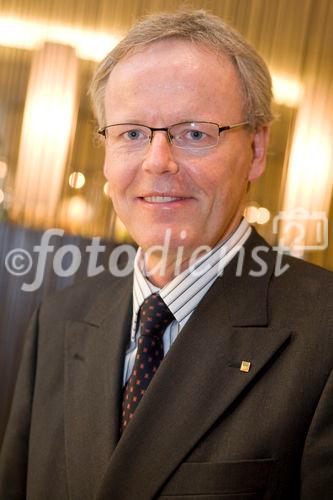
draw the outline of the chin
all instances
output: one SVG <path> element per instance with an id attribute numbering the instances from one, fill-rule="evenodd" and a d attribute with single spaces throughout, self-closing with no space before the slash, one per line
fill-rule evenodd
<path id="1" fill-rule="evenodd" d="M 137 224 L 132 232 L 130 227 L 128 229 L 132 237 L 141 247 L 145 248 L 154 245 L 160 245 L 167 241 L 171 243 L 180 240 L 179 235 L 181 231 L 180 229 L 169 226 L 165 226 L 165 227 L 160 224 L 143 225 Z"/>

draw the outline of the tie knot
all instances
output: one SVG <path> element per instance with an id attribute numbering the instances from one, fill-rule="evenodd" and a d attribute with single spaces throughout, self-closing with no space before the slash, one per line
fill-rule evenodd
<path id="1" fill-rule="evenodd" d="M 150 296 L 144 300 L 140 310 L 140 321 L 141 335 L 148 336 L 162 336 L 165 329 L 171 323 L 174 318 L 173 314 L 171 312 L 160 296 L 159 294 L 155 293 Z"/>

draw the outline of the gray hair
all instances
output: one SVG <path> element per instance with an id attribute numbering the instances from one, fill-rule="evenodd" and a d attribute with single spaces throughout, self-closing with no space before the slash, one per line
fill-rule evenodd
<path id="1" fill-rule="evenodd" d="M 98 67 L 93 78 L 89 91 L 94 111 L 100 126 L 106 125 L 104 104 L 106 87 L 109 76 L 117 63 L 126 56 L 129 52 L 157 41 L 174 38 L 204 45 L 218 54 L 226 55 L 234 64 L 238 72 L 245 98 L 244 106 L 247 114 L 246 118 L 255 129 L 272 121 L 273 117 L 271 108 L 272 96 L 272 83 L 270 74 L 265 62 L 253 47 L 235 30 L 217 16 L 210 14 L 203 10 L 170 13 L 160 13 L 149 15 L 134 25 L 117 45 L 104 59 Z"/>

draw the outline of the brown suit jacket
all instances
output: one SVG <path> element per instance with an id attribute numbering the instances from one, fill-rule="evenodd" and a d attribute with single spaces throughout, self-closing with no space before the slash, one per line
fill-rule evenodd
<path id="1" fill-rule="evenodd" d="M 130 424 L 120 440 L 118 435 L 124 353 L 130 335 L 132 277 L 115 279 L 106 274 L 85 281 L 55 295 L 43 304 L 33 318 L 28 335 L 0 461 L 0 500 L 28 499 L 33 500 L 168 500 L 331 500 L 333 493 L 333 385 L 332 311 L 333 281 L 330 272 L 285 256 L 282 263 L 291 266 L 281 276 L 274 276 L 276 255 L 254 231 L 245 246 L 245 260 L 242 275 L 237 277 L 237 257 L 232 261 L 211 288 L 177 338 L 153 379 Z M 247 373 L 240 370 L 241 361 L 250 361 L 250 369 Z M 261 277 L 255 276 L 264 261 L 268 271 Z M 253 248 L 263 246 L 258 254 L 253 254 Z"/>

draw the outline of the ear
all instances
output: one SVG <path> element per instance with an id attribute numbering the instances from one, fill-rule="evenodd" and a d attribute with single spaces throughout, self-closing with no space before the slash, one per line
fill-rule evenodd
<path id="1" fill-rule="evenodd" d="M 105 159 L 103 167 L 103 172 L 106 179 L 108 180 L 109 172 L 109 167 L 108 163 Z"/>
<path id="2" fill-rule="evenodd" d="M 267 151 L 269 136 L 269 125 L 262 125 L 258 130 L 254 132 L 252 143 L 252 148 L 253 154 L 252 163 L 249 172 L 248 179 L 250 182 L 260 177 L 263 173 L 265 169 L 266 163 L 266 159 Z"/>

